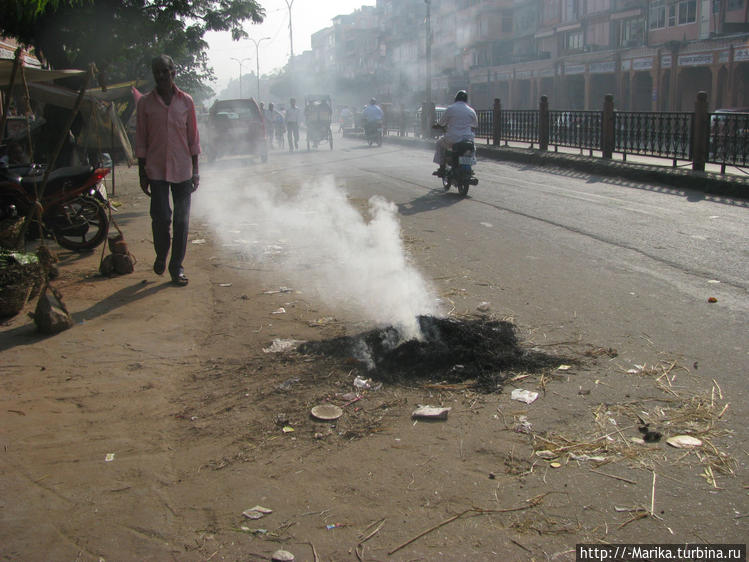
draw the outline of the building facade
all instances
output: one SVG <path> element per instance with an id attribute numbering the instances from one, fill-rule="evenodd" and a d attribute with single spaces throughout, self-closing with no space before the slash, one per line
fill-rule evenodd
<path id="1" fill-rule="evenodd" d="M 692 111 L 697 91 L 707 91 L 710 109 L 749 106 L 749 0 L 378 0 L 377 5 L 335 19 L 332 28 L 318 32 L 313 48 L 315 62 L 325 60 L 325 67 L 353 84 L 364 83 L 382 100 L 415 105 L 425 98 L 429 49 L 432 102 L 448 104 L 457 89 L 468 89 L 475 108 L 490 108 L 497 97 L 506 109 L 536 108 L 542 94 L 548 97 L 551 108 L 600 110 L 605 94 L 613 93 L 617 109 L 636 111 Z"/>

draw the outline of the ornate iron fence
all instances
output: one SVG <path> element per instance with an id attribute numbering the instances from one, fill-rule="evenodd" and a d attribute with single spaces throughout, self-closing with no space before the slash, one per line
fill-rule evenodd
<path id="1" fill-rule="evenodd" d="M 496 144 L 517 142 L 545 148 L 550 145 L 556 148 L 560 146 L 600 152 L 606 157 L 610 157 L 612 151 L 621 154 L 625 161 L 628 154 L 671 159 L 676 167 L 677 160 L 692 161 L 696 169 L 704 169 L 704 162 L 719 164 L 723 174 L 727 166 L 749 167 L 749 113 L 722 111 L 707 114 L 703 108 L 700 113 L 684 112 L 631 112 L 606 110 L 602 111 L 546 110 L 543 104 L 539 110 L 522 110 L 485 109 L 477 111 L 479 125 L 475 136 Z M 405 134 L 421 135 L 420 113 L 407 115 L 401 122 L 405 127 Z M 444 108 L 435 110 L 435 119 L 440 120 L 444 114 Z M 389 123 L 388 132 L 399 132 L 401 128 Z M 540 121 L 544 118 L 548 119 L 548 126 L 540 127 Z M 701 115 L 699 122 L 695 125 L 696 115 Z M 500 120 L 495 124 L 495 115 Z"/>
<path id="2" fill-rule="evenodd" d="M 476 132 L 476 138 L 485 138 L 488 144 L 493 137 L 493 110 L 477 110 L 477 114 L 479 126 Z"/>
<path id="3" fill-rule="evenodd" d="M 500 139 L 506 141 L 527 142 L 532 145 L 539 142 L 539 130 L 538 126 L 539 118 L 539 110 L 502 110 L 500 113 Z"/>
<path id="4" fill-rule="evenodd" d="M 677 112 L 615 112 L 614 150 L 623 154 L 634 154 L 676 159 L 691 160 L 691 152 L 693 128 L 693 113 Z"/>
<path id="5" fill-rule="evenodd" d="M 720 164 L 722 172 L 725 172 L 726 165 L 739 166 L 747 166 L 749 162 L 749 113 L 729 112 L 716 112 L 710 114 L 710 120 L 707 161 L 713 163 Z"/>
<path id="6" fill-rule="evenodd" d="M 551 145 L 593 150 L 601 148 L 601 130 L 602 116 L 600 111 L 556 111 L 549 111 L 549 144 Z"/>

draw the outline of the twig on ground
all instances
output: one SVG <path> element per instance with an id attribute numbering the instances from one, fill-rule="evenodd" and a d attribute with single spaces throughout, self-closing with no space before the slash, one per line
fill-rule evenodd
<path id="1" fill-rule="evenodd" d="M 605 476 L 628 483 L 635 485 L 638 483 L 635 481 L 621 477 L 598 471 L 594 469 L 590 469 L 591 472 Z"/>
<path id="2" fill-rule="evenodd" d="M 530 504 L 514 508 L 498 509 L 470 508 L 463 511 L 422 532 L 388 552 L 388 555 L 391 555 L 433 531 L 458 519 L 469 513 L 483 514 L 504 513 L 520 511 L 533 508 L 540 504 L 544 497 L 551 492 L 547 492 L 526 500 Z"/>
<path id="3" fill-rule="evenodd" d="M 517 541 L 511 538 L 509 540 L 514 544 L 524 550 L 529 553 L 532 553 L 532 551 Z"/>
<path id="4" fill-rule="evenodd" d="M 651 496 L 650 515 L 653 516 L 655 515 L 655 494 L 656 482 L 657 474 L 653 471 L 652 485 L 651 492 Z"/>

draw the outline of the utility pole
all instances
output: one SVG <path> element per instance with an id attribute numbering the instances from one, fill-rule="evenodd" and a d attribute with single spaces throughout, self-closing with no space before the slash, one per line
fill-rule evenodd
<path id="1" fill-rule="evenodd" d="M 431 126 L 434 119 L 432 101 L 431 78 L 431 49 L 432 43 L 431 20 L 431 0 L 424 0 L 426 5 L 425 33 L 426 45 L 426 81 L 425 106 L 422 110 L 422 136 L 427 139 L 431 135 Z"/>
<path id="2" fill-rule="evenodd" d="M 229 58 L 239 63 L 240 72 L 239 75 L 239 97 L 242 98 L 242 76 L 243 78 L 242 69 L 242 64 L 246 61 L 252 60 L 249 57 L 241 59 L 242 60 L 232 57 Z"/>
<path id="3" fill-rule="evenodd" d="M 285 0 L 288 8 L 289 14 L 289 27 L 290 49 L 289 67 L 290 85 L 290 89 L 293 94 L 294 86 L 293 82 L 294 78 L 293 68 L 294 62 L 293 40 L 292 23 L 292 13 L 291 11 L 294 0 Z"/>
<path id="4" fill-rule="evenodd" d="M 431 29 L 431 0 L 425 0 L 426 8 L 426 18 L 425 22 L 426 28 L 426 98 L 427 104 L 431 104 L 431 46 L 432 42 Z"/>
<path id="5" fill-rule="evenodd" d="M 256 65 L 257 87 L 257 98 L 259 101 L 260 95 L 260 76 L 259 53 L 259 44 L 264 40 L 270 40 L 270 37 L 264 37 L 256 41 L 256 40 L 252 38 L 248 39 L 255 45 L 256 51 Z"/>

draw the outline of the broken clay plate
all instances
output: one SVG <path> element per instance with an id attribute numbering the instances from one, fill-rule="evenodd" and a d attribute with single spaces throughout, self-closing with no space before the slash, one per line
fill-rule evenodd
<path id="1" fill-rule="evenodd" d="M 330 421 L 335 420 L 341 417 L 344 411 L 338 406 L 331 404 L 323 404 L 313 407 L 311 411 L 312 416 L 323 421 Z"/>
<path id="2" fill-rule="evenodd" d="M 421 406 L 412 412 L 412 418 L 431 419 L 446 420 L 451 407 L 446 407 Z"/>
<path id="3" fill-rule="evenodd" d="M 702 446 L 702 441 L 699 439 L 689 435 L 676 435 L 678 436 L 669 437 L 666 441 L 668 444 L 676 448 L 694 448 Z"/>

